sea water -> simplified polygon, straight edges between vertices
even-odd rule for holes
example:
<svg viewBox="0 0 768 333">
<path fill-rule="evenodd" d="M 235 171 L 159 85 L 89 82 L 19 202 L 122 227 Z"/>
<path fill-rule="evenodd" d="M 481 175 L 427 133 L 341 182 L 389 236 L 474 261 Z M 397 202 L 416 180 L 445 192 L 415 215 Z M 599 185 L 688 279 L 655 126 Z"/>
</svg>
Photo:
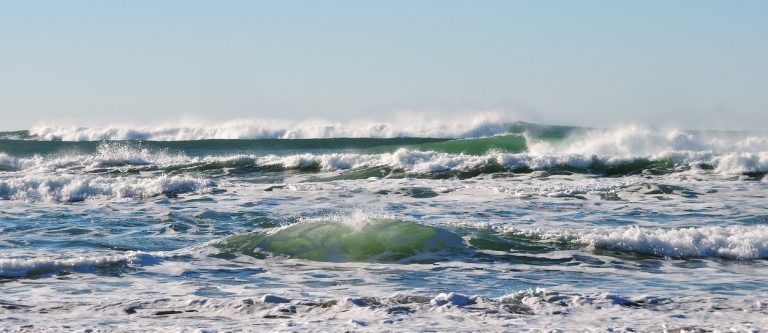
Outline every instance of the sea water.
<svg viewBox="0 0 768 333">
<path fill-rule="evenodd" d="M 768 326 L 768 137 L 767 133 L 663 130 L 634 127 L 599 129 L 472 121 L 462 125 L 400 128 L 385 125 L 288 128 L 254 126 L 231 123 L 216 127 L 100 128 L 43 127 L 0 135 L 0 331 L 523 331 L 527 330 L 598 331 L 765 330 Z"/>
</svg>

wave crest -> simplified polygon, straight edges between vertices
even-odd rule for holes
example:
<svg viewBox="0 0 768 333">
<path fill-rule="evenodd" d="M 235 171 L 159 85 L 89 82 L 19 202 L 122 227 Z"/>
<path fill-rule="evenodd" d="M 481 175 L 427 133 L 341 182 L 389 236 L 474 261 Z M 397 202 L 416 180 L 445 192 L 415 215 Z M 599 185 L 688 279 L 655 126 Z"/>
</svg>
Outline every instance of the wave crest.
<svg viewBox="0 0 768 333">
<path fill-rule="evenodd" d="M 13 278 L 24 277 L 64 272 L 92 272 L 116 267 L 135 266 L 145 266 L 155 264 L 161 259 L 158 256 L 143 252 L 138 252 L 130 251 L 124 254 L 110 255 L 90 255 L 64 259 L 0 259 L 0 277 Z"/>
<path fill-rule="evenodd" d="M 272 120 L 242 120 L 214 123 L 191 123 L 185 126 L 172 125 L 162 126 L 130 126 L 124 125 L 93 127 L 87 127 L 52 125 L 41 125 L 31 128 L 29 132 L 30 136 L 44 140 L 84 141 L 119 140 L 180 141 L 215 139 L 300 139 L 323 138 L 384 138 L 407 137 L 462 138 L 488 136 L 509 132 L 509 122 L 500 114 L 486 113 L 458 120 L 430 118 L 423 116 L 416 116 L 391 123 L 359 121 L 344 123 L 321 121 L 307 121 L 296 123 Z"/>
</svg>

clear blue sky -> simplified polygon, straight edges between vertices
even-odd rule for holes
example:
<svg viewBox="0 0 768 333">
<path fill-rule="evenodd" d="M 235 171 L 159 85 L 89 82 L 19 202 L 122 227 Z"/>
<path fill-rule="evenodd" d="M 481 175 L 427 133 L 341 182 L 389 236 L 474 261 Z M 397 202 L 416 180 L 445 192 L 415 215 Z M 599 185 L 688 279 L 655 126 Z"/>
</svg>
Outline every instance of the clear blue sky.
<svg viewBox="0 0 768 333">
<path fill-rule="evenodd" d="M 0 130 L 23 129 L 40 122 L 98 122 L 149 123 L 187 115 L 207 119 L 261 118 L 303 119 L 309 117 L 338 121 L 368 118 L 384 120 L 395 111 L 417 110 L 451 118 L 486 110 L 501 110 L 523 120 L 551 123 L 603 126 L 633 122 L 688 127 L 760 129 L 768 122 L 768 1 L 235 1 L 184 1 L 0 1 Z"/>
</svg>

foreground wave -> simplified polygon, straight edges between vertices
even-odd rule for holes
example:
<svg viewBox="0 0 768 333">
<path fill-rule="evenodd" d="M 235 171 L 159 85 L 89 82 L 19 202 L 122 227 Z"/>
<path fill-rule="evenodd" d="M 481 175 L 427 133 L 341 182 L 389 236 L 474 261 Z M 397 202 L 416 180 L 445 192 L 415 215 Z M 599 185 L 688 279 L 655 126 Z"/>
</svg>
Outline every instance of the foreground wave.
<svg viewBox="0 0 768 333">
<path fill-rule="evenodd" d="M 427 226 L 411 222 L 388 220 L 372 220 L 353 223 L 334 221 L 316 221 L 299 223 L 267 232 L 233 236 L 217 245 L 222 248 L 262 258 L 269 253 L 320 261 L 348 262 L 353 261 L 378 262 L 394 262 L 432 260 L 439 256 L 460 251 L 464 248 L 460 237 L 444 229 Z"/>
</svg>

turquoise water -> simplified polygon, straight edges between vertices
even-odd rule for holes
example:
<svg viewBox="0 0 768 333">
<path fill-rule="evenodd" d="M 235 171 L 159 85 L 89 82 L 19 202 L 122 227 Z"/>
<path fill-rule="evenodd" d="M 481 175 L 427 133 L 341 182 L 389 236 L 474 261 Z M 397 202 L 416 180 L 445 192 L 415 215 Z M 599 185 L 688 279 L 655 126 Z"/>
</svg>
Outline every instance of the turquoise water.
<svg viewBox="0 0 768 333">
<path fill-rule="evenodd" d="M 684 132 L 657 133 L 635 128 L 600 130 L 518 124 L 508 124 L 505 132 L 491 137 L 433 138 L 422 137 L 144 141 L 135 140 L 51 141 L 26 131 L 1 134 L 0 147 L 0 313 L 5 328 L 18 329 L 31 325 L 40 330 L 99 329 L 194 329 L 229 330 L 242 328 L 244 315 L 257 330 L 325 329 L 416 330 L 472 329 L 482 325 L 492 331 L 545 328 L 656 330 L 678 327 L 709 329 L 762 329 L 767 323 L 768 225 L 765 136 L 756 133 Z"/>
</svg>

